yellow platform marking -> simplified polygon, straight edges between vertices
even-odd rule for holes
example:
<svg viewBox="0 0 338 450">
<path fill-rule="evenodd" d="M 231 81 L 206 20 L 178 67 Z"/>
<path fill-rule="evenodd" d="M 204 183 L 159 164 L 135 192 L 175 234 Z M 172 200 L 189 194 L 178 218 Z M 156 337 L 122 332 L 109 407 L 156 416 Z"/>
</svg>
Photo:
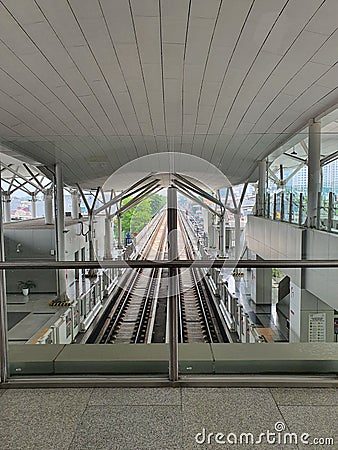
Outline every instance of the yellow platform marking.
<svg viewBox="0 0 338 450">
<path fill-rule="evenodd" d="M 274 343 L 272 336 L 276 336 L 275 335 L 274 331 L 270 328 L 256 328 L 256 329 L 260 335 L 261 335 L 265 338 L 268 343 Z"/>
<path fill-rule="evenodd" d="M 32 342 L 32 344 L 37 344 L 38 340 L 50 329 L 48 328 L 46 328 L 42 330 L 36 337 Z"/>
</svg>

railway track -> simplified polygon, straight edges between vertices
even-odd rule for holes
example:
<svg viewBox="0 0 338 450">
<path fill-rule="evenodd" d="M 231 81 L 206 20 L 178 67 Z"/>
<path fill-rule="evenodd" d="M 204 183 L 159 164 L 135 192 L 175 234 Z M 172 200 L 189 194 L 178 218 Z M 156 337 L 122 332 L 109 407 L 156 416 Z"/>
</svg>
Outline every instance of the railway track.
<svg viewBox="0 0 338 450">
<path fill-rule="evenodd" d="M 125 287 L 121 289 L 118 297 L 113 307 L 106 318 L 101 330 L 98 334 L 95 340 L 96 343 L 142 343 L 147 342 L 148 335 L 151 335 L 150 324 L 152 324 L 151 318 L 155 308 L 154 304 L 159 282 L 159 273 L 161 269 L 153 268 L 155 269 L 137 269 L 136 274 L 132 269 L 128 269 L 124 277 Z M 165 225 L 165 213 L 159 222 L 142 252 L 141 258 L 158 259 L 162 257 L 166 240 Z"/>
<path fill-rule="evenodd" d="M 115 297 L 115 301 L 110 309 L 100 321 L 97 328 L 87 342 L 94 343 L 162 343 L 168 341 L 167 334 L 168 286 L 169 282 L 168 269 L 154 269 L 126 269 L 123 280 L 123 285 Z M 217 319 L 217 313 L 210 302 L 207 287 L 201 272 L 196 268 L 178 270 L 177 282 L 179 283 L 178 296 L 178 316 L 179 342 L 183 343 L 194 342 L 227 342 L 226 333 L 221 329 L 222 325 Z M 155 259 L 164 259 L 166 255 L 167 239 L 166 214 L 162 212 L 162 217 L 141 252 L 140 258 Z M 182 232 L 178 234 L 178 250 L 181 258 L 195 258 L 192 232 L 179 213 L 178 218 L 178 226 Z"/>
<path fill-rule="evenodd" d="M 219 323 L 217 319 L 217 313 L 212 306 L 208 290 L 202 274 L 199 269 L 192 268 L 186 269 L 179 269 L 179 309 L 179 332 L 180 342 L 204 342 L 208 343 L 227 342 L 226 332 L 222 330 L 223 324 Z M 178 217 L 181 232 L 179 235 L 178 243 L 179 253 L 182 258 L 191 259 L 195 259 L 194 247 L 191 234 L 180 213 Z"/>
</svg>

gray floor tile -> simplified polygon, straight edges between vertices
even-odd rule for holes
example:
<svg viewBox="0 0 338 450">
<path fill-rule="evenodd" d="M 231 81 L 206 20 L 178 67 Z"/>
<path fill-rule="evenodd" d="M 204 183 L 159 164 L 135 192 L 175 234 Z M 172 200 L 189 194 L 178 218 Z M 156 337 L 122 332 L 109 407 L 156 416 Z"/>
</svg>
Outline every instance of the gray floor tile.
<svg viewBox="0 0 338 450">
<path fill-rule="evenodd" d="M 218 448 L 253 449 L 277 448 L 282 449 L 296 449 L 296 445 L 284 445 L 276 443 L 277 447 L 268 443 L 264 437 L 261 443 L 254 444 L 260 434 L 267 431 L 275 432 L 275 423 L 280 422 L 284 423 L 283 417 L 277 407 L 271 394 L 268 389 L 242 389 L 238 388 L 216 389 L 183 389 L 182 401 L 183 419 L 183 435 L 184 449 L 214 449 Z M 217 444 L 215 437 L 216 433 L 223 433 L 226 440 L 229 433 L 235 433 L 237 440 L 237 444 Z M 196 442 L 196 433 L 203 433 L 203 429 L 207 433 L 215 433 L 211 438 L 212 445 L 207 443 L 207 438 L 203 440 L 203 435 L 199 435 L 200 443 Z M 240 443 L 240 433 L 252 433 L 254 442 Z"/>
<path fill-rule="evenodd" d="M 334 405 L 338 406 L 338 389 L 332 388 L 272 388 L 271 392 L 274 398 L 278 405 L 283 405 L 288 406 L 297 405 L 301 406 L 304 405 L 321 405 L 325 406 L 330 405 Z"/>
<path fill-rule="evenodd" d="M 176 388 L 98 388 L 94 389 L 89 400 L 89 405 L 129 405 L 133 406 L 142 405 L 172 405 L 181 406 L 181 394 L 180 389 Z"/>
<path fill-rule="evenodd" d="M 58 406 L 74 404 L 87 404 L 91 395 L 93 388 L 66 388 L 44 389 L 40 389 L 8 389 L 3 396 L 2 403 L 13 407 L 16 405 L 32 405 L 45 406 L 49 405 Z"/>
<path fill-rule="evenodd" d="M 78 427 L 73 441 L 68 450 L 83 450 L 87 449 L 104 450 L 146 450 L 150 449 L 159 450 L 182 450 L 182 419 L 180 407 L 176 406 L 108 406 L 88 406 L 82 417 Z"/>
<path fill-rule="evenodd" d="M 309 442 L 313 442 L 313 438 L 334 438 L 334 445 L 329 445 L 328 443 L 321 445 L 308 445 L 300 443 L 298 445 L 299 449 L 317 448 L 323 450 L 334 449 L 338 449 L 338 430 L 337 426 L 338 410 L 338 406 L 281 406 L 280 409 L 287 424 L 291 432 L 295 432 L 299 437 L 303 433 L 307 433 L 310 435 Z"/>
<path fill-rule="evenodd" d="M 68 449 L 74 435 L 78 423 L 85 407 L 63 405 L 62 408 L 53 406 L 40 408 L 40 413 L 37 411 L 31 412 L 31 409 L 26 407 L 25 403 L 22 403 L 21 412 L 17 410 L 15 415 L 12 410 L 8 410 L 8 414 L 0 413 L 0 442 L 1 450 L 45 450 L 49 449 L 54 450 L 64 450 Z"/>
<path fill-rule="evenodd" d="M 239 404 L 247 405 L 248 403 L 257 402 L 260 404 L 266 403 L 274 405 L 274 400 L 269 389 L 267 388 L 255 388 L 257 389 L 249 388 L 182 388 L 182 405 L 190 406 L 188 405 L 198 406 L 209 405 L 210 403 L 215 404 L 219 402 L 235 406 Z"/>
</svg>

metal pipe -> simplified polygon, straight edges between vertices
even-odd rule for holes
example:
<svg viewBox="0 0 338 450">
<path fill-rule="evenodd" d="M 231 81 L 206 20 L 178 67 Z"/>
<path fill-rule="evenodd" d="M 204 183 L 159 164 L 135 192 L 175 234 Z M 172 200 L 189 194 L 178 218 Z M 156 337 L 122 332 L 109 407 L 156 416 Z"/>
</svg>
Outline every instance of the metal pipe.
<svg viewBox="0 0 338 450">
<path fill-rule="evenodd" d="M 221 260 L 217 259 L 213 260 L 208 259 L 206 260 L 181 259 L 172 261 L 166 260 L 126 260 L 122 261 L 114 260 L 107 260 L 104 264 L 105 268 L 155 268 L 189 268 L 193 265 L 196 268 L 232 268 L 235 266 L 239 268 L 301 268 L 305 267 L 320 268 L 338 268 L 338 259 L 327 260 L 321 259 L 297 260 L 238 260 Z M 33 269 L 66 269 L 101 268 L 101 264 L 97 261 L 50 261 L 42 260 L 38 261 L 32 260 L 9 262 L 0 262 L 0 270 Z"/>
<path fill-rule="evenodd" d="M 183 376 L 175 384 L 175 386 L 182 387 L 250 387 L 307 387 L 330 387 L 337 388 L 338 384 L 337 378 L 329 376 L 283 375 L 270 375 L 241 374 L 237 375 Z M 51 388 L 73 387 L 75 385 L 78 387 L 123 387 L 170 387 L 174 384 L 166 378 L 156 377 L 125 377 L 113 376 L 89 376 L 85 377 L 77 376 L 62 377 L 58 376 L 54 377 L 22 377 L 11 380 L 5 385 L 7 389 L 48 387 Z"/>
<path fill-rule="evenodd" d="M 333 192 L 330 192 L 329 195 L 328 213 L 327 226 L 327 231 L 331 231 L 332 227 L 333 215 Z"/>
<path fill-rule="evenodd" d="M 293 195 L 291 191 L 289 198 L 289 223 L 292 223 L 293 209 Z"/>
</svg>

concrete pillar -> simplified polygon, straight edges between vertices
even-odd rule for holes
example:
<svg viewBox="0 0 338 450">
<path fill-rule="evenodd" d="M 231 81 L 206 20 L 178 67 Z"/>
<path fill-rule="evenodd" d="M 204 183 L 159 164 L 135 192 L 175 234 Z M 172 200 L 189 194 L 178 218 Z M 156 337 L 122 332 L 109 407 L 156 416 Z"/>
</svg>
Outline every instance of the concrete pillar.
<svg viewBox="0 0 338 450">
<path fill-rule="evenodd" d="M 3 194 L 3 198 L 4 214 L 4 223 L 10 223 L 11 221 L 11 201 L 10 194 Z"/>
<path fill-rule="evenodd" d="M 53 224 L 53 200 L 52 189 L 49 189 L 44 192 L 44 199 L 45 219 L 45 224 Z"/>
<path fill-rule="evenodd" d="M 37 207 L 36 205 L 37 199 L 35 194 L 34 193 L 31 197 L 31 210 L 32 218 L 36 218 L 37 216 Z"/>
<path fill-rule="evenodd" d="M 71 215 L 72 219 L 77 219 L 79 218 L 80 206 L 80 199 L 79 194 L 77 189 L 75 189 L 71 191 Z"/>
<path fill-rule="evenodd" d="M 272 301 L 272 269 L 270 268 L 265 269 L 257 268 L 251 268 L 251 298 L 255 303 L 257 305 L 270 305 Z M 261 260 L 262 258 L 250 251 L 251 259 L 255 260 Z"/>
<path fill-rule="evenodd" d="M 258 305 L 271 305 L 272 299 L 272 269 L 266 268 L 268 269 L 254 268 L 251 272 L 252 279 L 251 292 L 251 297 L 254 302 Z"/>
<path fill-rule="evenodd" d="M 64 201 L 64 188 L 62 168 L 61 164 L 57 163 L 55 166 L 55 183 L 56 181 L 55 190 L 55 209 L 56 227 L 57 249 L 57 261 L 65 261 L 65 232 L 64 234 L 65 226 Z M 66 290 L 67 286 L 66 277 L 66 270 L 58 270 L 58 297 L 63 299 L 66 298 Z"/>
<path fill-rule="evenodd" d="M 319 122 L 314 122 L 312 119 L 309 124 L 309 134 L 308 157 L 308 188 L 307 219 L 307 225 L 312 228 L 316 227 L 318 210 L 318 194 L 321 190 L 321 173 L 320 162 L 321 140 L 321 126 Z"/>
<path fill-rule="evenodd" d="M 111 249 L 111 221 L 107 216 L 105 219 L 105 232 L 104 239 L 105 249 L 105 253 L 104 255 L 106 259 L 110 259 L 112 258 Z"/>
<path fill-rule="evenodd" d="M 259 166 L 259 173 L 258 188 L 257 203 L 256 201 L 257 207 L 257 215 L 260 216 L 264 216 L 264 198 L 266 190 L 266 183 L 267 165 L 266 160 L 262 160 L 264 161 L 259 161 L 258 168 Z"/>
</svg>

